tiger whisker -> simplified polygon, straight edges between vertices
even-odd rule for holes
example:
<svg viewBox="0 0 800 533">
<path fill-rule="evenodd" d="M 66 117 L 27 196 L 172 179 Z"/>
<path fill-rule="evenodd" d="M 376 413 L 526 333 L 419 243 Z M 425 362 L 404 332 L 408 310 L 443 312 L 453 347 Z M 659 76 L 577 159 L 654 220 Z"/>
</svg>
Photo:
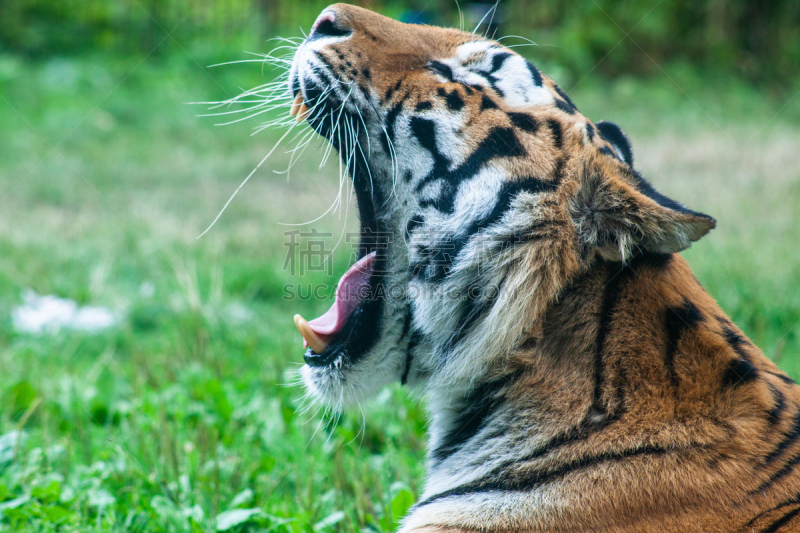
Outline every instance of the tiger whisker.
<svg viewBox="0 0 800 533">
<path fill-rule="evenodd" d="M 487 16 L 491 13 L 492 17 L 489 24 L 490 25 L 494 17 L 494 14 L 499 4 L 499 0 L 497 0 L 493 6 L 488 10 L 480 20 L 471 33 L 475 34 L 478 29 L 483 23 Z M 488 32 L 488 27 L 487 30 Z"/>
</svg>

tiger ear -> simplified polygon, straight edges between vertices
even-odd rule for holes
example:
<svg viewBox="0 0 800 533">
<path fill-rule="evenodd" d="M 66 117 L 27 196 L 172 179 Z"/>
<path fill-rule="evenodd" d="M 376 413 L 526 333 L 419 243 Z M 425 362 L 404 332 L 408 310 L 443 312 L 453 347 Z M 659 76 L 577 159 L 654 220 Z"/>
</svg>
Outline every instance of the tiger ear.
<svg viewBox="0 0 800 533">
<path fill-rule="evenodd" d="M 634 160 L 632 149 L 630 142 L 619 126 L 614 123 L 607 121 L 600 121 L 595 124 L 601 138 L 610 144 L 618 158 L 622 160 L 632 168 Z"/>
<path fill-rule="evenodd" d="M 638 249 L 664 254 L 678 252 L 687 248 L 715 227 L 716 221 L 710 216 L 690 210 L 681 204 L 659 193 L 635 171 L 618 163 L 609 164 L 599 163 L 583 174 L 574 206 L 575 223 L 583 245 L 598 252 L 605 259 L 615 261 L 625 261 Z"/>
</svg>

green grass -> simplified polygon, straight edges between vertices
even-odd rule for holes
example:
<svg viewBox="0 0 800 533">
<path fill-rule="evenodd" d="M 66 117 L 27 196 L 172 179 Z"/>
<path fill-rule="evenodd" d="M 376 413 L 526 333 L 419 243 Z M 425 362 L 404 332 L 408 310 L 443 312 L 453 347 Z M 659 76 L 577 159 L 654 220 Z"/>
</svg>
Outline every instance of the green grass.
<svg viewBox="0 0 800 533">
<path fill-rule="evenodd" d="M 238 87 L 265 83 L 257 66 L 236 66 L 206 72 L 190 62 L 166 57 L 157 62 L 96 57 L 28 64 L 6 55 L 0 61 L 0 441 L 0 531 L 211 531 L 239 521 L 230 531 L 390 531 L 420 489 L 424 473 L 425 407 L 395 386 L 367 406 L 336 418 L 301 409 L 303 390 L 294 384 L 301 359 L 300 340 L 290 321 L 295 311 L 311 316 L 328 306 L 326 301 L 285 301 L 282 287 L 288 283 L 335 283 L 350 256 L 344 244 L 336 252 L 332 279 L 316 271 L 299 280 L 283 270 L 285 225 L 315 219 L 336 195 L 336 161 L 317 169 L 322 143 L 314 144 L 294 169 L 291 181 L 271 170 L 284 170 L 289 156 L 280 152 L 261 170 L 207 236 L 194 240 L 277 138 L 273 132 L 249 137 L 251 122 L 220 128 L 184 102 L 230 97 Z M 800 219 L 800 161 L 798 157 L 800 102 L 778 103 L 738 83 L 704 84 L 678 71 L 648 83 L 622 79 L 611 86 L 582 81 L 572 93 L 577 104 L 590 118 L 616 120 L 631 136 L 639 168 L 664 192 L 718 218 L 718 228 L 686 253 L 699 279 L 748 335 L 795 378 L 800 377 Z M 117 325 L 97 335 L 66 331 L 40 336 L 15 333 L 10 317 L 26 288 L 114 310 Z M 354 212 L 326 216 L 313 226 L 336 235 L 355 227 Z"/>
</svg>

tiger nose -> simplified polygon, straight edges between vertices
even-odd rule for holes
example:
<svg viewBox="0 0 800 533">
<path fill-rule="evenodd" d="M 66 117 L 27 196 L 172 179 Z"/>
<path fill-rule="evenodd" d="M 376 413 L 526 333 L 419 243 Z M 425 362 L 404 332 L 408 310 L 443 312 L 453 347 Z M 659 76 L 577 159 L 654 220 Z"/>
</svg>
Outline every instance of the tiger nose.
<svg viewBox="0 0 800 533">
<path fill-rule="evenodd" d="M 322 38 L 337 37 L 343 37 L 352 34 L 352 29 L 342 17 L 338 16 L 334 11 L 329 10 L 323 12 L 315 21 L 307 41 L 311 41 Z"/>
</svg>

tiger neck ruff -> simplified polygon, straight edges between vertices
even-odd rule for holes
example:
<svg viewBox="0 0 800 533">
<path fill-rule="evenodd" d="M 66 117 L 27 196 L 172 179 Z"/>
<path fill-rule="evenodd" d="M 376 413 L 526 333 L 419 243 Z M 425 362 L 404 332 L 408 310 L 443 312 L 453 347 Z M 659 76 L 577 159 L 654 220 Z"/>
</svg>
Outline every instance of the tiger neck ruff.
<svg viewBox="0 0 800 533">
<path fill-rule="evenodd" d="M 399 381 L 427 396 L 430 410 L 429 473 L 424 493 L 405 520 L 402 531 L 591 531 L 595 532 L 800 531 L 800 389 L 745 338 L 697 282 L 679 252 L 714 228 L 714 220 L 658 193 L 634 170 L 631 146 L 617 125 L 587 120 L 558 86 L 519 55 L 496 42 L 463 31 L 399 23 L 358 7 L 338 4 L 324 10 L 295 55 L 290 73 L 291 113 L 332 142 L 353 180 L 362 227 L 361 258 L 342 278 L 331 310 L 317 320 L 294 319 L 307 344 L 302 377 L 312 395 L 330 405 L 351 404 L 368 398 L 385 385 Z"/>
</svg>

